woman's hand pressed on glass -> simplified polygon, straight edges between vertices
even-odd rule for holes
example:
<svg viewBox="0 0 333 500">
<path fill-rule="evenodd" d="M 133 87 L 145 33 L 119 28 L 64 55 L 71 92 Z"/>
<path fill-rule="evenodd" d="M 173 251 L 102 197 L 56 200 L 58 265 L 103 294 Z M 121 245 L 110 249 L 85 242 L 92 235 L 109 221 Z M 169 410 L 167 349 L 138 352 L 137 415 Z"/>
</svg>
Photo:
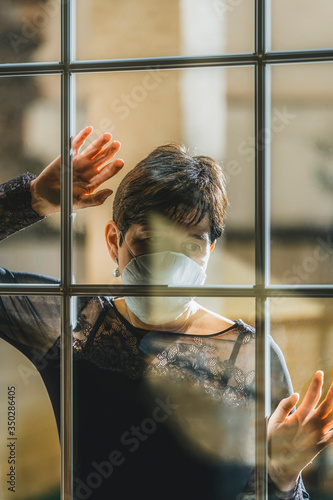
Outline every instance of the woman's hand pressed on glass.
<svg viewBox="0 0 333 500">
<path fill-rule="evenodd" d="M 101 205 L 114 192 L 110 189 L 103 189 L 96 192 L 98 187 L 118 173 L 118 171 L 124 166 L 124 161 L 120 159 L 113 160 L 113 158 L 119 150 L 121 146 L 118 141 L 111 141 L 112 137 L 110 133 L 105 133 L 91 143 L 84 151 L 80 152 L 81 148 L 92 131 L 92 127 L 86 127 L 74 138 L 72 146 L 73 152 L 73 210 L 77 209 Z M 60 210 L 61 166 L 61 157 L 59 156 L 52 162 L 51 162 L 31 184 L 32 207 L 40 216 L 45 216 Z"/>
<path fill-rule="evenodd" d="M 269 459 L 268 471 L 271 478 L 278 488 L 283 491 L 289 491 L 295 486 L 300 473 L 316 456 L 323 449 L 333 442 L 333 382 L 331 385 L 323 401 L 318 405 L 322 393 L 323 381 L 323 372 L 317 370 L 303 400 L 296 410 L 289 414 L 297 403 L 300 396 L 296 393 L 287 398 L 282 400 L 270 418 L 268 424 Z"/>
</svg>

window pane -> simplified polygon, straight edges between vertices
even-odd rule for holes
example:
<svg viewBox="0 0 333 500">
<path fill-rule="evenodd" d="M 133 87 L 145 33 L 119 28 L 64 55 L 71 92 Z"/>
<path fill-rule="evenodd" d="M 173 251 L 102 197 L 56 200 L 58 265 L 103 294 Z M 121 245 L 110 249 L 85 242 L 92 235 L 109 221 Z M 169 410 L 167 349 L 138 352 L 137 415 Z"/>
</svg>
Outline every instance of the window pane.
<svg viewBox="0 0 333 500">
<path fill-rule="evenodd" d="M 60 302 L 58 298 L 43 296 L 0 296 L 0 321 L 0 364 L 1 378 L 0 391 L 1 403 L 0 407 L 1 435 L 1 499 L 8 500 L 16 495 L 23 500 L 29 500 L 43 498 L 58 498 L 60 486 L 60 449 L 56 421 L 59 417 L 59 404 L 58 400 L 60 380 L 59 363 L 60 349 L 52 345 L 60 334 Z"/>
<path fill-rule="evenodd" d="M 271 302 L 271 318 L 272 322 L 271 331 L 274 340 L 278 343 L 284 354 L 288 368 L 289 368 L 294 390 L 300 394 L 300 401 L 303 398 L 314 374 L 318 370 L 324 371 L 324 383 L 322 400 L 328 389 L 333 378 L 332 362 L 333 350 L 333 336 L 332 299 L 325 299 L 311 298 L 307 299 L 287 298 L 273 298 Z M 333 493 L 333 476 L 332 472 L 333 450 L 331 445 L 318 455 L 313 462 L 303 472 L 304 483 L 312 499 L 318 500 L 324 498 L 330 498 Z"/>
<path fill-rule="evenodd" d="M 121 179 L 156 147 L 172 142 L 188 146 L 193 154 L 210 156 L 223 164 L 230 206 L 227 210 L 226 229 L 211 255 L 206 283 L 216 284 L 227 283 L 252 283 L 254 279 L 253 229 L 254 225 L 254 158 L 253 69 L 246 68 L 218 68 L 175 71 L 159 71 L 82 75 L 77 76 L 78 113 L 77 120 L 78 128 L 91 124 L 95 126 L 93 139 L 105 131 L 112 132 L 113 138 L 122 142 L 122 148 L 117 156 L 125 160 L 125 165 L 121 172 L 107 184 L 115 193 Z M 112 202 L 114 195 L 101 207 L 77 212 L 74 227 L 76 232 L 74 261 L 76 281 L 92 283 L 121 283 L 111 275 L 115 267 L 108 253 L 104 234 L 107 221 L 112 218 Z M 186 183 L 182 183 L 186 194 L 188 198 Z M 134 216 L 137 212 L 134 208 L 130 215 Z M 140 190 L 139 196 L 145 198 Z M 198 196 L 197 189 L 193 195 Z"/>
<path fill-rule="evenodd" d="M 98 59 L 194 55 L 232 53 L 253 51 L 254 29 L 254 1 L 230 0 L 174 0 L 166 2 L 157 2 L 153 0 L 144 0 L 139 3 L 134 0 L 125 0 L 121 2 L 110 2 L 106 0 L 81 1 L 78 11 L 77 38 L 77 59 Z"/>
<path fill-rule="evenodd" d="M 247 481 L 254 462 L 254 350 L 255 342 L 252 330 L 241 323 L 219 336 L 221 326 L 217 326 L 217 335 L 205 336 L 206 326 L 199 333 L 182 335 L 172 332 L 135 329 L 119 312 L 121 299 L 88 299 L 79 305 L 78 326 L 73 334 L 80 340 L 74 345 L 75 381 L 74 412 L 74 494 L 77 498 L 92 491 L 103 499 L 111 496 L 129 498 L 134 495 L 155 498 L 157 489 L 163 487 L 160 498 L 171 498 L 175 489 L 180 497 L 197 497 L 197 492 L 206 499 L 236 498 Z M 215 300 L 213 308 L 228 313 L 237 310 L 235 317 L 253 317 L 253 300 L 243 302 L 220 299 L 219 308 Z M 148 469 L 150 473 L 146 481 L 139 480 Z M 104 439 L 97 439 L 102 429 Z M 96 402 L 101 402 L 97 413 Z"/>
<path fill-rule="evenodd" d="M 16 0 L 11 2 L 1 2 L 1 14 L 2 20 L 0 28 L 0 63 L 14 63 L 38 61 L 39 62 L 60 60 L 60 34 L 61 2 L 58 0 L 29 0 L 23 1 Z"/>
<path fill-rule="evenodd" d="M 271 18 L 272 40 L 272 50 L 282 51 L 283 50 L 300 50 L 329 48 L 333 48 L 333 38 L 331 26 L 331 20 L 333 12 L 333 6 L 331 0 L 318 0 L 314 2 L 311 0 L 294 0 L 292 3 L 287 0 L 271 0 Z"/>
<path fill-rule="evenodd" d="M 16 77 L 0 79 L 1 113 L 0 126 L 3 139 L 0 146 L 1 155 L 0 176 L 0 184 L 5 183 L 28 172 L 37 176 L 60 153 L 60 76 L 39 76 L 37 77 Z M 30 201 L 24 194 L 23 186 L 27 179 L 21 177 L 19 183 L 9 183 L 6 188 L 6 195 L 2 200 L 2 209 L 5 210 L 2 220 L 1 239 L 8 235 L 13 231 L 17 233 L 1 242 L 1 267 L 12 270 L 43 274 L 57 278 L 60 274 L 60 218 L 55 214 L 38 224 L 31 224 L 39 219 L 30 209 Z M 31 276 L 28 281 L 35 280 Z M 25 231 L 18 230 L 27 227 Z"/>
<path fill-rule="evenodd" d="M 301 283 L 328 284 L 333 282 L 332 267 L 332 244 L 331 237 L 333 221 L 332 214 L 332 191 L 333 187 L 332 168 L 332 149 L 331 140 L 333 124 L 332 117 L 332 88 L 330 84 L 333 73 L 333 64 L 313 64 L 278 66 L 272 68 L 272 116 L 271 135 L 272 157 L 272 236 L 271 279 L 273 283 L 297 284 Z"/>
</svg>

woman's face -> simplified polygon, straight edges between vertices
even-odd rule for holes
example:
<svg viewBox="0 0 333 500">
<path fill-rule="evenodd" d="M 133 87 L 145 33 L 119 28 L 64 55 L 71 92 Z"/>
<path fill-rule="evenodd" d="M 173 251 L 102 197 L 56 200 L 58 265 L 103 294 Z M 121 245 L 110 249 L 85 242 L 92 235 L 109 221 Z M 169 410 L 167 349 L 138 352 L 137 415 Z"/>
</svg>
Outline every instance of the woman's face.
<svg viewBox="0 0 333 500">
<path fill-rule="evenodd" d="M 152 253 L 167 251 L 182 253 L 192 259 L 205 269 L 206 269 L 210 254 L 214 247 L 210 240 L 210 227 L 208 213 L 199 224 L 190 226 L 185 223 L 179 224 L 171 220 L 158 215 L 153 216 L 147 225 L 142 225 L 136 224 L 131 226 L 126 233 L 124 241 L 119 246 L 120 236 L 120 232 L 118 231 L 116 245 L 113 245 L 113 252 L 110 251 L 112 257 L 117 257 L 120 273 L 124 269 L 127 264 L 136 256 Z M 106 236 L 110 250 L 110 240 L 113 234 L 113 242 L 115 242 L 115 232 L 118 228 L 113 224 L 109 223 L 106 232 Z"/>
</svg>

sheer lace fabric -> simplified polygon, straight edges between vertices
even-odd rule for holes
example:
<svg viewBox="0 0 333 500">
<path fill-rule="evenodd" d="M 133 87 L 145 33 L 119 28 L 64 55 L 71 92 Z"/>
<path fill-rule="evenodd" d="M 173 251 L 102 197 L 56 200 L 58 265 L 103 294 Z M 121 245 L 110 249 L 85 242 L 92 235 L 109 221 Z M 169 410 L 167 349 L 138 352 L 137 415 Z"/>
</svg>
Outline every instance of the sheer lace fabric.
<svg viewBox="0 0 333 500">
<path fill-rule="evenodd" d="M 30 184 L 32 179 L 37 177 L 33 174 L 27 173 L 0 185 L 0 231 L 1 239 L 5 238 L 17 231 L 43 219 L 32 209 L 31 205 Z"/>
<path fill-rule="evenodd" d="M 90 473 L 97 473 L 94 464 L 104 463 L 113 449 L 124 455 L 125 463 L 107 480 L 103 480 L 100 487 L 89 494 L 89 500 L 104 500 L 108 498 L 132 498 L 141 487 L 148 498 L 178 498 L 238 500 L 254 498 L 253 466 L 254 462 L 254 390 L 255 330 L 240 319 L 225 331 L 210 335 L 187 335 L 135 329 L 119 313 L 111 299 L 103 298 L 78 299 L 78 319 L 73 333 L 74 379 L 74 490 L 79 499 Z M 58 425 L 60 410 L 60 302 L 57 297 L 37 296 L 25 297 L 3 295 L 0 299 L 0 336 L 22 352 L 33 362 L 43 378 L 53 405 Z M 31 175 L 26 174 L 0 187 L 0 239 L 41 219 L 32 209 L 29 190 Z M 271 374 L 272 412 L 281 399 L 292 392 L 291 381 L 281 352 L 271 338 Z M 0 269 L 0 283 L 57 283 L 50 278 Z M 309 498 L 300 480 L 296 489 L 290 497 L 299 500 Z M 277 499 L 277 491 L 270 485 L 270 500 Z M 143 429 L 148 432 L 141 438 L 137 433 Z"/>
</svg>

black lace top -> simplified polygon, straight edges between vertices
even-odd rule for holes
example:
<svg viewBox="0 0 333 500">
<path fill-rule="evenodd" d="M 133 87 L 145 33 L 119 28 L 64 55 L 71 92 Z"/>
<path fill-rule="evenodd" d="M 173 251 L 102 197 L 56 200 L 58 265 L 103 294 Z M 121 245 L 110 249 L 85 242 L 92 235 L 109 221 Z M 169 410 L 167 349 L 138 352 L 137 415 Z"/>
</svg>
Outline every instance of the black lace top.
<svg viewBox="0 0 333 500">
<path fill-rule="evenodd" d="M 96 500 L 141 498 L 150 499 L 238 500 L 254 498 L 253 474 L 255 433 L 254 418 L 254 376 L 255 330 L 240 319 L 224 331 L 213 334 L 192 335 L 139 329 L 132 326 L 117 310 L 117 301 L 109 297 L 78 299 L 78 317 L 73 340 L 74 364 L 74 457 L 74 498 Z M 2 296 L 0 300 L 0 336 L 26 355 L 40 372 L 49 394 L 59 427 L 60 345 L 60 305 L 57 296 Z M 16 179 L 0 189 L 0 213 L 6 214 L 0 221 L 0 233 L 2 238 L 41 218 L 31 209 L 27 186 L 31 176 Z M 271 377 L 272 409 L 293 390 L 281 351 L 271 338 Z M 53 283 L 51 278 L 1 269 L 0 281 L 4 283 Z M 296 491 L 288 497 L 303 500 L 308 496 L 300 479 Z M 270 484 L 270 500 L 276 499 L 274 486 Z M 16 197 L 20 201 L 16 204 L 11 201 Z"/>
</svg>

